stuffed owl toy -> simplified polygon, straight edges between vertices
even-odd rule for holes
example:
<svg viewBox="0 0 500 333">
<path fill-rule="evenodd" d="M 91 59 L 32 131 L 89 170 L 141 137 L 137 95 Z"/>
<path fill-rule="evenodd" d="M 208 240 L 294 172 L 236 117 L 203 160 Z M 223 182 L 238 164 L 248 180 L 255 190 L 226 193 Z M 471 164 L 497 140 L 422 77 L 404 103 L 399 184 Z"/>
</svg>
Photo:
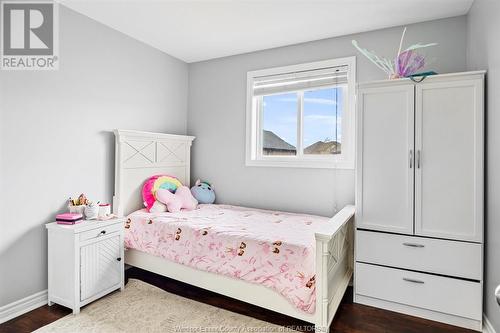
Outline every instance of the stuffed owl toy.
<svg viewBox="0 0 500 333">
<path fill-rule="evenodd" d="M 213 187 L 210 183 L 206 182 L 202 182 L 198 179 L 193 187 L 191 188 L 191 192 L 195 199 L 201 204 L 211 204 L 215 202 L 215 193 Z"/>
</svg>

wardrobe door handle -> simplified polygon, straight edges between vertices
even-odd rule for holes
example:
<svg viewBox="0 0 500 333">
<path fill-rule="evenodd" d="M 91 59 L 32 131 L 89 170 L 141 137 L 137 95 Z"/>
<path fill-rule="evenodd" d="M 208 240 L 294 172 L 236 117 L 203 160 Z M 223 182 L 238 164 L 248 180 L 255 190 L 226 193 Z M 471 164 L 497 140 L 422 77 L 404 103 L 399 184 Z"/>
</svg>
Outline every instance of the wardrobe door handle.
<svg viewBox="0 0 500 333">
<path fill-rule="evenodd" d="M 410 169 L 413 168 L 413 150 L 410 149 L 409 156 L 409 167 Z"/>
<path fill-rule="evenodd" d="M 420 284 L 424 284 L 425 282 L 421 280 L 414 279 L 408 278 L 403 277 L 403 280 L 409 282 Z"/>
<path fill-rule="evenodd" d="M 419 248 L 423 248 L 426 246 L 422 244 L 412 243 L 408 243 L 406 242 L 402 244 L 405 246 Z"/>
<path fill-rule="evenodd" d="M 98 236 L 105 235 L 106 234 L 106 230 L 102 230 L 98 235 Z"/>
<path fill-rule="evenodd" d="M 123 259 L 120 257 L 115 260 L 120 261 Z"/>
<path fill-rule="evenodd" d="M 419 150 L 417 150 L 417 168 L 420 169 L 421 151 Z"/>
</svg>

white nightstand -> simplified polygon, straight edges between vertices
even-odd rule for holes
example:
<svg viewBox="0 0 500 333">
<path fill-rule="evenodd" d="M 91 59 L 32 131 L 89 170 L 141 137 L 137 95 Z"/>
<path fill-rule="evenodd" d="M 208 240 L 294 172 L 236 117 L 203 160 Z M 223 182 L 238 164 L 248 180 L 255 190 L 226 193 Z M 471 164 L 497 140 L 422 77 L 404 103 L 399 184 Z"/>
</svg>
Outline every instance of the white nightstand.
<svg viewBox="0 0 500 333">
<path fill-rule="evenodd" d="M 85 221 L 75 225 L 61 225 L 54 222 L 46 224 L 48 231 L 48 302 L 49 306 L 55 303 L 71 308 L 74 314 L 78 314 L 81 307 L 119 288 L 124 289 L 124 224 L 127 218 L 118 218 L 106 221 Z"/>
</svg>

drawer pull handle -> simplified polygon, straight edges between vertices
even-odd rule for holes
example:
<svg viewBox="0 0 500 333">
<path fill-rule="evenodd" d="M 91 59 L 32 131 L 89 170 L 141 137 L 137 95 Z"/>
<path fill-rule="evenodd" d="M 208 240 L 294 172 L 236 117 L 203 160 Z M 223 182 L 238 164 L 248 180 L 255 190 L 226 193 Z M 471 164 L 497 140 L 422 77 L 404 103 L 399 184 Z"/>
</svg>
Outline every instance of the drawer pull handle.
<svg viewBox="0 0 500 333">
<path fill-rule="evenodd" d="M 123 259 L 120 257 L 115 260 L 120 261 Z"/>
<path fill-rule="evenodd" d="M 403 278 L 404 281 L 415 283 L 422 284 L 426 283 L 424 281 L 415 279 L 407 278 Z"/>
<path fill-rule="evenodd" d="M 98 236 L 100 236 L 106 234 L 106 230 L 102 230 L 99 234 Z"/>
<path fill-rule="evenodd" d="M 409 243 L 406 242 L 402 244 L 405 246 L 418 248 L 422 248 L 425 247 L 423 244 Z"/>
</svg>

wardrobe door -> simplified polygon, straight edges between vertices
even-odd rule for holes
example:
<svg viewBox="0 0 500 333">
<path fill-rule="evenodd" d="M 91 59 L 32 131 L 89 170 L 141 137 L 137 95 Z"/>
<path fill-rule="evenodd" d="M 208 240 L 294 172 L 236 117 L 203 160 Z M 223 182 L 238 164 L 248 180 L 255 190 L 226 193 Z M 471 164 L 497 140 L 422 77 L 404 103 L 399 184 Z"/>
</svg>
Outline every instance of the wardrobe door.
<svg viewBox="0 0 500 333">
<path fill-rule="evenodd" d="M 415 232 L 419 235 L 451 239 L 474 241 L 482 242 L 483 199 L 483 80 L 474 78 L 457 81 L 420 83 L 416 89 L 416 187 Z"/>
<path fill-rule="evenodd" d="M 391 84 L 385 87 L 367 88 L 360 87 L 358 93 L 357 136 L 357 178 L 356 212 L 357 228 L 386 231 L 409 234 L 413 233 L 414 164 L 414 84 Z"/>
</svg>

